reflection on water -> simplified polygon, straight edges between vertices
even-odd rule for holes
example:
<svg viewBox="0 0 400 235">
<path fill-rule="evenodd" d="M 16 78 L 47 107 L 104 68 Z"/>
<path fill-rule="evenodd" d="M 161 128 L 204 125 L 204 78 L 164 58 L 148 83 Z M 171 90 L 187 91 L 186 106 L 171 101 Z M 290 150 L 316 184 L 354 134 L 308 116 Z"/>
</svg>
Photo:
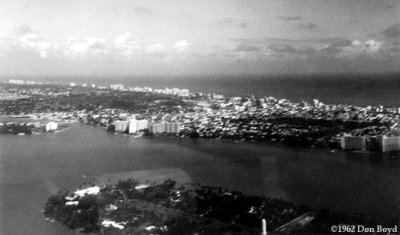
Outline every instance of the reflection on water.
<svg viewBox="0 0 400 235">
<path fill-rule="evenodd" d="M 263 194 L 274 198 L 281 198 L 287 200 L 288 198 L 285 192 L 282 187 L 282 183 L 278 173 L 277 158 L 276 156 L 267 156 L 269 157 L 264 157 L 260 158 L 261 168 L 261 174 L 263 178 Z"/>
<path fill-rule="evenodd" d="M 75 124 L 73 128 L 57 134 L 47 134 L 36 136 L 0 136 L 0 210 L 2 211 L 0 219 L 0 234 L 74 234 L 63 227 L 46 222 L 41 213 L 43 205 L 49 196 L 56 191 L 64 188 L 73 189 L 84 182 L 93 181 L 98 176 L 110 173 L 166 168 L 176 169 L 196 183 L 220 186 L 234 190 L 239 190 L 249 194 L 277 197 L 298 203 L 309 205 L 314 208 L 327 208 L 350 212 L 365 212 L 384 217 L 397 216 L 400 196 L 400 184 L 399 161 L 370 155 L 339 152 L 331 153 L 325 150 L 290 148 L 265 144 L 236 144 L 229 141 L 214 140 L 163 138 L 138 138 L 109 134 L 99 128 Z"/>
</svg>

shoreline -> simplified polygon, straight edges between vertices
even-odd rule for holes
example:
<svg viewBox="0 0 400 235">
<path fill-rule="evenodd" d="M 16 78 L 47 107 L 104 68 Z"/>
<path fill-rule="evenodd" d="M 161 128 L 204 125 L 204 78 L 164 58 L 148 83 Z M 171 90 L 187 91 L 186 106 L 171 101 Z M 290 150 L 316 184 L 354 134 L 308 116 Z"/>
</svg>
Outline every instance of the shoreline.
<svg viewBox="0 0 400 235">
<path fill-rule="evenodd" d="M 192 183 L 190 176 L 186 172 L 181 169 L 177 168 L 159 168 L 155 169 L 132 171 L 126 171 L 111 173 L 104 174 L 97 177 L 95 175 L 95 181 L 92 183 L 102 186 L 109 184 L 115 184 L 119 182 L 117 181 L 122 181 L 130 179 L 134 179 L 143 184 L 147 183 L 154 184 L 164 183 L 163 182 L 169 179 L 173 180 L 181 184 Z"/>
</svg>

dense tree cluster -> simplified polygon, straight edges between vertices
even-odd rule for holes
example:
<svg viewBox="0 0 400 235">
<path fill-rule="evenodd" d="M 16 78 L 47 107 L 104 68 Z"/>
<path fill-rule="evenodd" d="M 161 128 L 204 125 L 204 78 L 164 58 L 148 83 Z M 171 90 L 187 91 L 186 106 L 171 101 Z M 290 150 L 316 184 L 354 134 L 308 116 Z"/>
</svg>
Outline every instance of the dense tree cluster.
<svg viewBox="0 0 400 235">
<path fill-rule="evenodd" d="M 114 185 L 105 185 L 97 195 L 87 195 L 75 199 L 79 204 L 67 205 L 67 196 L 75 197 L 67 192 L 61 192 L 50 197 L 46 204 L 44 212 L 45 216 L 58 221 L 72 229 L 78 229 L 84 232 L 95 232 L 112 230 L 137 234 L 260 234 L 261 219 L 266 219 L 268 226 L 268 230 L 272 231 L 311 210 L 305 206 L 298 206 L 284 200 L 255 196 L 248 196 L 236 191 L 229 191 L 218 187 L 214 187 L 197 184 L 178 185 L 174 180 L 168 180 L 161 184 L 141 185 L 134 179 L 120 181 Z M 323 210 L 315 214 L 315 219 L 305 227 L 300 229 L 297 233 L 327 233 L 332 224 L 358 224 L 368 226 L 376 225 L 378 221 L 361 214 L 350 215 L 333 212 L 329 210 Z M 123 229 L 101 225 L 105 219 L 123 225 Z"/>
</svg>

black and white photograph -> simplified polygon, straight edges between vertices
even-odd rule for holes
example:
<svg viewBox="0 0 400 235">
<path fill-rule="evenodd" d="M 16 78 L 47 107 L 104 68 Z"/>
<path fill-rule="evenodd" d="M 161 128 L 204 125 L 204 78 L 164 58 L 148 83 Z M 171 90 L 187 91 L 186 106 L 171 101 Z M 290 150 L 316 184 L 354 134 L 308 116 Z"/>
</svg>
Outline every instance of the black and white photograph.
<svg viewBox="0 0 400 235">
<path fill-rule="evenodd" d="M 0 235 L 273 235 L 296 234 L 400 234 L 400 1 L 396 0 L 0 0 Z"/>
</svg>

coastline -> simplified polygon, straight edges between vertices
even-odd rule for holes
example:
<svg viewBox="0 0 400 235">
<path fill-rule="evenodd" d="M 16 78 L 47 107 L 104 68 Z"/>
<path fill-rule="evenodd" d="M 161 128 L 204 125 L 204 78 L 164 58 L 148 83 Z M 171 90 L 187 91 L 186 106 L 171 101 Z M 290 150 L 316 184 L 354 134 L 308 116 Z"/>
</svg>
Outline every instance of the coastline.
<svg viewBox="0 0 400 235">
<path fill-rule="evenodd" d="M 180 184 L 185 184 L 193 182 L 190 177 L 186 172 L 181 169 L 177 168 L 160 168 L 158 169 L 150 169 L 135 171 L 130 171 L 111 173 L 104 174 L 100 176 L 96 177 L 94 184 L 99 186 L 103 186 L 109 184 L 115 184 L 119 182 L 117 181 L 122 181 L 130 179 L 134 179 L 143 184 L 147 183 L 154 184 L 159 184 L 169 179 L 173 180 Z"/>
</svg>

